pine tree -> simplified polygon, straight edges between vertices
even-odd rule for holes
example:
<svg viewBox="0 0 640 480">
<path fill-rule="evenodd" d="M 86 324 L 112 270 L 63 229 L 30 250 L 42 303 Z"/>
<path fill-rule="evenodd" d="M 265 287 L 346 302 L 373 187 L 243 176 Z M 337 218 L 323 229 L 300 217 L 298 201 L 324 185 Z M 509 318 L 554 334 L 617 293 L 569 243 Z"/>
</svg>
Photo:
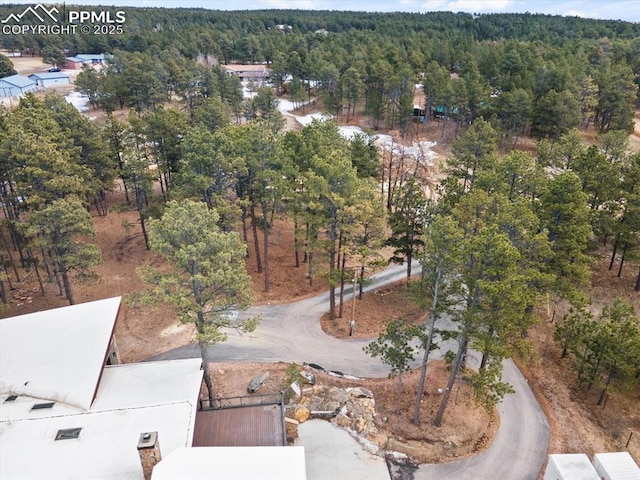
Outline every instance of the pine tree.
<svg viewBox="0 0 640 480">
<path fill-rule="evenodd" d="M 90 268 L 99 264 L 101 260 L 101 254 L 99 248 L 95 245 L 86 242 L 96 236 L 91 216 L 79 200 L 71 198 L 69 199 L 59 199 L 39 210 L 32 213 L 27 222 L 26 235 L 30 240 L 30 245 L 37 249 L 42 249 L 46 254 L 45 261 L 49 263 L 56 274 L 61 276 L 66 297 L 72 306 L 75 302 L 69 274 L 75 270 L 77 276 L 84 277 L 93 275 Z"/>
<path fill-rule="evenodd" d="M 208 368 L 208 347 L 227 338 L 223 328 L 229 327 L 244 331 L 253 331 L 257 322 L 256 318 L 237 320 L 231 315 L 231 311 L 246 309 L 252 302 L 251 280 L 244 266 L 246 247 L 235 232 L 221 232 L 218 223 L 218 216 L 215 210 L 209 209 L 204 203 L 185 200 L 180 203 L 173 201 L 167 203 L 165 212 L 161 219 L 152 219 L 149 223 L 149 243 L 152 249 L 163 255 L 169 263 L 170 270 L 156 269 L 148 265 L 137 271 L 149 288 L 143 296 L 132 296 L 132 302 L 143 300 L 151 302 L 157 301 L 171 305 L 176 313 L 180 322 L 194 324 L 204 367 L 204 379 L 208 390 L 210 405 L 214 399 L 214 392 Z"/>
</svg>

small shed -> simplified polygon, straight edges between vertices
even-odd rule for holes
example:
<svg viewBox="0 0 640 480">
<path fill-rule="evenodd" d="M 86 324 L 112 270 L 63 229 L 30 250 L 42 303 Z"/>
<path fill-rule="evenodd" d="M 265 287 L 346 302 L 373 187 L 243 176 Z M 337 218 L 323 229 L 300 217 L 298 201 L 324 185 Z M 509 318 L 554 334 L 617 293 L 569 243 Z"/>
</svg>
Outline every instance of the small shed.
<svg viewBox="0 0 640 480">
<path fill-rule="evenodd" d="M 640 480 L 640 469 L 628 452 L 612 452 L 610 453 L 600 453 L 594 455 L 593 465 L 601 478 L 605 480 Z"/>
<path fill-rule="evenodd" d="M 12 75 L 1 79 L 0 80 L 0 97 L 13 97 L 20 96 L 37 89 L 37 85 L 35 81 L 22 75 Z"/>
<path fill-rule="evenodd" d="M 39 87 L 44 87 L 44 88 L 61 85 L 66 85 L 70 84 L 69 75 L 65 73 L 61 72 L 43 72 L 29 75 L 28 78 L 36 82 Z"/>
<path fill-rule="evenodd" d="M 543 480 L 602 480 L 594 468 L 586 454 L 551 454 L 549 457 Z"/>
</svg>

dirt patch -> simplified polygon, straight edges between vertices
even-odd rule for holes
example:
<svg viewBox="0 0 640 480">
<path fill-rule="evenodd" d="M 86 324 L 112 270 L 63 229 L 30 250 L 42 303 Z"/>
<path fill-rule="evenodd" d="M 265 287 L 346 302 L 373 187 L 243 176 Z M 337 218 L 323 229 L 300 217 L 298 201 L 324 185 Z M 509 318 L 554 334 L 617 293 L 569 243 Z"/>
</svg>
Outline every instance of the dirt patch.
<svg viewBox="0 0 640 480">
<path fill-rule="evenodd" d="M 387 321 L 393 319 L 404 319 L 411 324 L 423 323 L 426 317 L 426 313 L 407 297 L 406 290 L 406 279 L 377 289 L 363 295 L 362 300 L 355 299 L 355 316 L 352 296 L 345 300 L 342 316 L 330 321 L 328 312 L 321 317 L 321 326 L 324 332 L 341 339 L 351 336 L 350 322 L 352 315 L 355 320 L 355 331 L 352 336 L 358 338 L 369 338 L 376 337 L 380 332 L 384 331 Z"/>
<path fill-rule="evenodd" d="M 101 250 L 103 261 L 95 270 L 99 277 L 96 281 L 86 284 L 74 282 L 73 287 L 76 304 L 110 297 L 121 296 L 143 289 L 143 283 L 136 273 L 136 268 L 147 262 L 158 266 L 164 262 L 160 256 L 146 249 L 140 228 L 136 223 L 138 212 L 132 211 L 117 212 L 112 208 L 124 201 L 124 193 L 118 189 L 108 194 L 108 203 L 112 209 L 105 217 L 93 216 L 97 236 L 95 241 Z M 156 309 L 130 307 L 124 301 L 121 305 L 116 328 L 116 340 L 122 361 L 127 363 L 140 361 L 173 348 L 190 343 L 193 339 L 193 329 L 190 325 L 180 326 L 169 307 L 160 307 Z M 10 308 L 0 312 L 0 318 L 34 312 L 69 305 L 55 284 L 44 282 L 45 296 L 40 295 L 36 276 L 32 273 L 12 290 Z M 123 222 L 134 225 L 131 229 L 124 229 Z"/>
<path fill-rule="evenodd" d="M 27 76 L 30 74 L 38 72 L 45 72 L 53 65 L 42 62 L 42 57 L 38 56 L 16 56 L 14 57 L 10 57 L 10 60 L 13 64 L 15 69 L 20 75 Z"/>
<path fill-rule="evenodd" d="M 430 362 L 425 391 L 420 404 L 421 425 L 417 426 L 411 423 L 419 375 L 418 370 L 403 375 L 403 394 L 397 411 L 397 379 L 350 379 L 338 377 L 306 368 L 314 374 L 318 385 L 343 388 L 362 386 L 373 392 L 376 406 L 375 424 L 380 434 L 391 439 L 390 446 L 405 447 L 421 462 L 438 462 L 462 458 L 483 450 L 489 446 L 499 426 L 498 415 L 488 413 L 473 402 L 471 386 L 460 380 L 455 386 L 441 428 L 436 428 L 430 425 L 442 397 L 438 390 L 446 385 L 448 373 L 443 361 Z M 269 372 L 269 378 L 256 394 L 279 393 L 288 387 L 286 380 L 289 364 L 280 362 L 275 364 L 251 363 L 246 364 L 226 363 L 211 363 L 212 378 L 216 389 L 216 397 L 223 398 L 248 395 L 247 386 L 252 379 L 264 372 Z"/>
<path fill-rule="evenodd" d="M 296 262 L 294 244 L 294 229 L 293 222 L 281 219 L 275 219 L 269 239 L 269 290 L 265 292 L 265 272 L 258 273 L 254 239 L 252 229 L 248 228 L 247 237 L 247 243 L 249 255 L 246 261 L 247 270 L 252 279 L 253 288 L 256 298 L 256 304 L 287 303 L 309 297 L 323 292 L 328 289 L 327 277 L 323 277 L 324 265 L 318 265 L 318 272 L 310 283 L 308 275 L 308 264 L 304 262 L 304 254 L 299 251 L 299 266 L 296 267 Z M 263 239 L 262 232 L 258 229 L 258 240 L 261 259 L 264 259 Z M 321 255 L 315 258 L 320 263 Z"/>
<path fill-rule="evenodd" d="M 640 463 L 640 386 L 634 391 L 612 391 L 604 407 L 596 405 L 600 391 L 596 386 L 589 393 L 577 388 L 576 375 L 571 366 L 569 358 L 561 358 L 561 349 L 553 337 L 556 320 L 560 322 L 568 306 L 559 304 L 539 312 L 540 323 L 531 330 L 529 336 L 535 348 L 534 361 L 527 364 L 523 362 L 518 363 L 548 419 L 551 431 L 550 453 L 585 453 L 590 456 L 600 452 L 627 450 Z M 624 268 L 621 277 L 617 277 L 618 263 L 612 271 L 608 270 L 610 253 L 603 251 L 593 270 L 591 297 L 593 304 L 590 308 L 597 313 L 604 304 L 611 304 L 616 297 L 624 298 L 640 312 L 640 295 L 633 291 L 638 266 L 629 265 Z"/>
</svg>

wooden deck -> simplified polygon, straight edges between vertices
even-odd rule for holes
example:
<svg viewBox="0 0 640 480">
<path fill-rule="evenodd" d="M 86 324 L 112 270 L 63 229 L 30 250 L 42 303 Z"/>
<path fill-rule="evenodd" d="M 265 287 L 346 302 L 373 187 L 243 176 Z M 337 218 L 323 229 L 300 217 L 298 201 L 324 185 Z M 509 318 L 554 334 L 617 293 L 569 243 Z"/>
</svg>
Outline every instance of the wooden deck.
<svg viewBox="0 0 640 480">
<path fill-rule="evenodd" d="M 284 446 L 284 437 L 281 408 L 279 404 L 272 404 L 246 407 L 209 410 L 198 410 L 196 415 L 193 444 L 194 447 L 209 446 Z"/>
</svg>

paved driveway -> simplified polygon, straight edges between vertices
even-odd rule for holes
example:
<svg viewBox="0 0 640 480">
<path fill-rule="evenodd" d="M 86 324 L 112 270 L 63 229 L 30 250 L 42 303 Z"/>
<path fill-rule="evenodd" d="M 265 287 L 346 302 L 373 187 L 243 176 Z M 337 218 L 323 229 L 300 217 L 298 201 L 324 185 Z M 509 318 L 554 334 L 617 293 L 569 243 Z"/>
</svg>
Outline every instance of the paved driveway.
<svg viewBox="0 0 640 480">
<path fill-rule="evenodd" d="M 265 305 L 251 308 L 245 315 L 261 314 L 262 320 L 254 332 L 241 335 L 234 331 L 229 332 L 228 341 L 210 347 L 209 355 L 210 361 L 241 362 L 277 362 L 316 363 L 327 369 L 362 377 L 386 377 L 389 370 L 379 359 L 370 357 L 363 352 L 363 348 L 370 340 L 338 339 L 326 335 L 321 329 L 319 319 L 328 308 L 328 293 L 287 305 Z M 478 455 L 464 460 L 435 465 L 422 465 L 413 473 L 416 480 L 425 479 L 480 479 L 521 480 L 536 479 L 546 459 L 549 440 L 549 429 L 544 415 L 524 378 L 510 359 L 504 362 L 503 378 L 514 387 L 515 393 L 507 396 L 498 407 L 501 422 L 497 435 L 489 449 Z M 366 289 L 374 289 L 382 285 L 404 278 L 407 270 L 402 266 L 393 266 L 376 276 Z M 200 357 L 198 345 L 188 345 L 154 357 L 153 360 Z M 441 350 L 435 354 L 443 354 L 448 348 L 441 343 Z"/>
</svg>

